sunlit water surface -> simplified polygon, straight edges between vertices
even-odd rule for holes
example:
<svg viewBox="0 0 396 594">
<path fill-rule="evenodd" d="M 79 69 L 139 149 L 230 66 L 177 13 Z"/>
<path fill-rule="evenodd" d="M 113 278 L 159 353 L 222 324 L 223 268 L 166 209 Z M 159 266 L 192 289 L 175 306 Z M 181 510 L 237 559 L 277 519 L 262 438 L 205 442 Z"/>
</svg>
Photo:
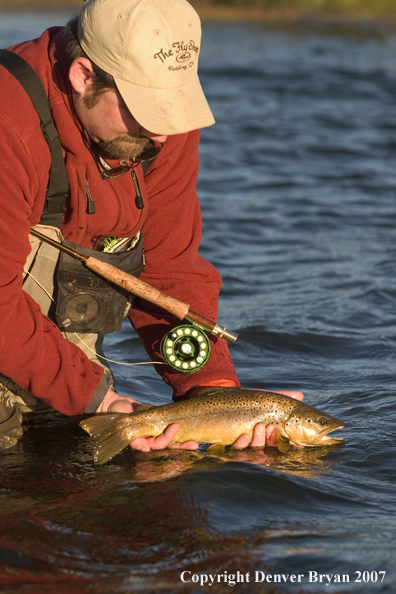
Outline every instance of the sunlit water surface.
<svg viewBox="0 0 396 594">
<path fill-rule="evenodd" d="M 224 278 L 219 320 L 240 335 L 231 352 L 243 386 L 303 390 L 306 401 L 346 421 L 345 445 L 328 450 L 292 451 L 282 456 L 273 450 L 229 455 L 226 461 L 206 457 L 204 453 L 122 454 L 101 468 L 92 464 L 92 443 L 74 421 L 57 414 L 27 420 L 24 441 L 0 457 L 0 585 L 3 594 L 174 592 L 368 593 L 393 592 L 396 584 L 395 454 L 396 244 L 395 240 L 396 134 L 396 36 L 381 26 L 358 25 L 353 36 L 342 31 L 328 36 L 322 26 L 304 31 L 275 30 L 256 24 L 205 24 L 200 77 L 218 124 L 202 132 L 199 187 L 204 223 L 202 254 L 218 266 Z M 168 402 L 171 395 L 150 366 L 126 367 L 113 365 L 119 391 L 156 404 Z M 39 34 L 47 25 L 64 23 L 70 13 L 7 13 L 0 13 L 1 47 Z M 136 337 L 126 325 L 121 333 L 108 336 L 105 353 L 112 359 L 125 362 L 148 360 Z M 194 581 L 210 574 L 217 580 L 211 587 Z M 283 581 L 274 583 L 259 581 L 268 573 Z M 229 575 L 239 573 L 234 587 Z"/>
</svg>

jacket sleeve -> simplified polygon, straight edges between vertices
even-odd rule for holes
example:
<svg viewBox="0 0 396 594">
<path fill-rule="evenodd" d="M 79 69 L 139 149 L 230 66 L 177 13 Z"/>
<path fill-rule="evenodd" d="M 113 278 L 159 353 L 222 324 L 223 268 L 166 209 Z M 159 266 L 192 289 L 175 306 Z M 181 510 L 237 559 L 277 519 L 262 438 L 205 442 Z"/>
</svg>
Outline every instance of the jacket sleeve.
<svg viewBox="0 0 396 594">
<path fill-rule="evenodd" d="M 196 191 L 196 183 L 198 172 L 198 153 L 199 131 L 191 133 L 168 138 L 161 153 L 146 176 L 146 185 L 149 198 L 149 209 L 143 228 L 146 263 L 141 279 L 167 294 L 189 304 L 191 309 L 212 320 L 217 322 L 218 297 L 221 286 L 220 273 L 198 253 L 201 237 L 201 213 Z M 173 387 L 173 399 L 179 399 L 193 386 L 218 379 L 230 381 L 239 386 L 226 341 L 211 335 L 211 356 L 205 366 L 194 374 L 184 375 L 162 365 L 155 367 L 166 383 Z M 137 308 L 132 309 L 130 318 L 152 360 L 160 360 L 160 343 L 164 333 L 183 322 L 150 304 L 139 299 Z"/>
<path fill-rule="evenodd" d="M 12 106 L 4 105 L 0 115 L 0 135 L 2 146 L 0 153 L 0 259 L 0 372 L 14 381 L 18 386 L 67 415 L 77 415 L 83 412 L 102 382 L 103 368 L 90 362 L 78 347 L 68 342 L 54 323 L 41 313 L 40 306 L 22 289 L 22 278 L 25 262 L 31 248 L 28 237 L 31 226 L 38 223 L 43 205 L 48 176 L 50 160 L 48 148 L 41 134 L 38 119 L 27 97 L 14 100 L 13 105 L 18 104 L 19 112 L 16 117 Z M 7 97 L 18 95 L 17 83 L 7 85 L 14 93 L 6 93 Z"/>
</svg>

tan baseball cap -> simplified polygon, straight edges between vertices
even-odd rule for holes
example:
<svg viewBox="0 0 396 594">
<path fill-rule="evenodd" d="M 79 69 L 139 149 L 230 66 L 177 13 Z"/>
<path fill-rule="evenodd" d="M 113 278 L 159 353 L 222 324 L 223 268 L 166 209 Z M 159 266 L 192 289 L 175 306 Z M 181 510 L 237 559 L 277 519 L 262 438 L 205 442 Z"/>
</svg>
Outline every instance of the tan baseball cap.
<svg viewBox="0 0 396 594">
<path fill-rule="evenodd" d="M 195 10 L 186 0 L 88 0 L 82 8 L 79 21 L 79 37 L 80 43 L 87 56 L 103 70 L 113 76 L 117 87 L 130 112 L 140 125 L 153 133 L 163 135 L 178 134 L 213 125 L 214 119 L 203 92 L 197 73 L 201 39 L 201 29 L 200 20 Z"/>
</svg>

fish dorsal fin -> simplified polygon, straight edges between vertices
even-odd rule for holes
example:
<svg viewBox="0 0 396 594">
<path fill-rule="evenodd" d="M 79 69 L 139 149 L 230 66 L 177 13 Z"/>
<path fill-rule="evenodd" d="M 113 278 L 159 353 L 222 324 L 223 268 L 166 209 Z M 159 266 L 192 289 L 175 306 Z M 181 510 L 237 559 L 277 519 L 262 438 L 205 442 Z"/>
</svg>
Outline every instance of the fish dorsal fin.
<svg viewBox="0 0 396 594">
<path fill-rule="evenodd" d="M 216 393 L 225 394 L 223 393 L 230 389 L 231 388 L 217 387 L 213 387 L 209 386 L 207 387 L 202 387 L 202 388 L 199 392 L 199 397 L 204 396 L 208 394 L 212 394 L 215 395 Z"/>
<path fill-rule="evenodd" d="M 136 410 L 137 413 L 145 412 L 154 408 L 156 408 L 155 405 L 148 403 L 143 403 L 139 405 Z"/>
<path fill-rule="evenodd" d="M 277 447 L 280 452 L 285 453 L 289 450 L 290 446 L 290 440 L 283 436 L 278 434 Z"/>
</svg>

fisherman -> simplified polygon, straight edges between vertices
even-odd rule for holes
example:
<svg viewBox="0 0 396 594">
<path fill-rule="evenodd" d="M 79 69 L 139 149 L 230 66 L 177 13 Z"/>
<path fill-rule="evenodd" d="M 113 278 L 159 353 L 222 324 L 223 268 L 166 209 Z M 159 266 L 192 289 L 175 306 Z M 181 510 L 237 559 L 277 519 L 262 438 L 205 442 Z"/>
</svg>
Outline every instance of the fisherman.
<svg viewBox="0 0 396 594">
<path fill-rule="evenodd" d="M 218 271 L 198 254 L 201 232 L 201 216 L 196 192 L 199 130 L 215 123 L 196 74 L 202 34 L 197 13 L 185 0 L 88 0 L 66 27 L 50 27 L 37 39 L 18 44 L 9 49 L 29 64 L 38 75 L 47 95 L 52 119 L 62 147 L 54 166 L 57 143 L 53 138 L 50 124 L 41 122 L 33 100 L 38 91 L 24 88 L 12 68 L 1 66 L 0 135 L 2 143 L 0 189 L 0 372 L 0 448 L 12 447 L 22 434 L 22 413 L 54 409 L 70 416 L 112 412 L 136 412 L 138 401 L 115 392 L 113 376 L 102 355 L 103 335 L 119 329 L 126 314 L 152 360 L 161 361 L 159 350 L 162 337 L 180 321 L 151 304 L 137 299 L 131 308 L 126 296 L 97 285 L 81 263 L 71 264 L 59 251 L 29 234 L 32 227 L 60 242 L 85 250 L 84 254 L 101 256 L 171 296 L 189 303 L 194 310 L 215 320 L 221 280 Z M 202 386 L 240 387 L 225 340 L 212 338 L 211 358 L 197 374 L 183 375 L 162 364 L 155 368 L 172 390 L 174 401 L 197 396 Z M 138 438 L 131 446 L 144 451 L 168 447 L 178 427 L 172 424 L 159 438 Z M 276 442 L 276 431 L 258 424 L 251 443 L 254 447 Z M 234 447 L 243 448 L 250 444 L 250 436 L 240 436 Z M 195 449 L 194 441 L 172 446 Z"/>
</svg>

